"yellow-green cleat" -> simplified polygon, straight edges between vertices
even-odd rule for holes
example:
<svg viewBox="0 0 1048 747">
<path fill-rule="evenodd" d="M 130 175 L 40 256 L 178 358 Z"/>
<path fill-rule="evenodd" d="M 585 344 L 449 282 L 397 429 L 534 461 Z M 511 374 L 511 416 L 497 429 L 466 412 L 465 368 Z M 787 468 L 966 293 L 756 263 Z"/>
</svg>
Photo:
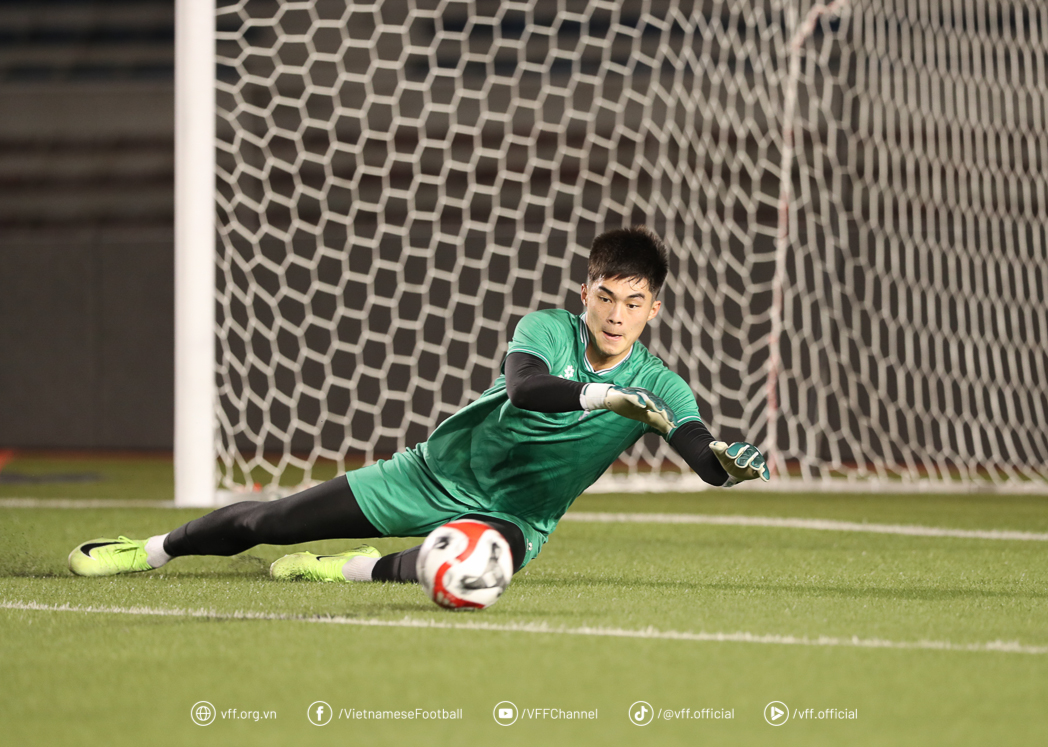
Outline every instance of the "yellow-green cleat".
<svg viewBox="0 0 1048 747">
<path fill-rule="evenodd" d="M 121 536 L 117 539 L 97 539 L 81 544 L 69 554 L 68 563 L 70 570 L 76 575 L 92 577 L 107 576 L 152 570 L 153 568 L 148 562 L 145 548 L 146 540 L 138 541 Z"/>
<path fill-rule="evenodd" d="M 348 582 L 342 572 L 343 567 L 349 559 L 360 556 L 377 559 L 382 555 L 377 549 L 367 545 L 363 545 L 351 551 L 332 555 L 317 555 L 307 552 L 303 552 L 287 555 L 277 560 L 271 565 L 270 573 L 273 578 L 279 580 L 301 580 L 331 582 Z"/>
</svg>

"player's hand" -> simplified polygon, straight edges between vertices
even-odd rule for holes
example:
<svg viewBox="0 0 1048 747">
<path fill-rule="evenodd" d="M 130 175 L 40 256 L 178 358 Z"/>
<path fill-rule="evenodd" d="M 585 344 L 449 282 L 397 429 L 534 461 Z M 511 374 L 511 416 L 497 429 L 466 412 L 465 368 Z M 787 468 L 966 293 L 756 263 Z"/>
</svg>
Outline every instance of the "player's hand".
<svg viewBox="0 0 1048 747">
<path fill-rule="evenodd" d="M 645 423 L 664 434 L 669 433 L 675 426 L 675 417 L 671 408 L 662 400 L 646 389 L 634 387 L 623 387 L 604 384 L 588 384 L 583 392 L 582 399 L 583 408 L 588 411 L 596 409 L 608 409 L 621 416 Z"/>
<path fill-rule="evenodd" d="M 721 441 L 714 441 L 709 446 L 729 476 L 729 480 L 725 483 L 725 487 L 730 487 L 741 482 L 759 478 L 766 482 L 770 481 L 770 471 L 761 452 L 753 445 L 743 442 L 735 442 L 730 445 Z"/>
</svg>

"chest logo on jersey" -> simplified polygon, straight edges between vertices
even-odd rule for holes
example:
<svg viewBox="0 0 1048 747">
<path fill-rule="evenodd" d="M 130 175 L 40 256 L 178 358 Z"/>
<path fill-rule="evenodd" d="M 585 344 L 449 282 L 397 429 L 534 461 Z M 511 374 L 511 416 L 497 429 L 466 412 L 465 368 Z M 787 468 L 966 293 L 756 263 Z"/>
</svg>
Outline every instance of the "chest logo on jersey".
<svg viewBox="0 0 1048 747">
<path fill-rule="evenodd" d="M 572 365 L 568 365 L 564 370 L 561 378 L 570 379 L 574 378 L 575 374 L 575 367 Z"/>
</svg>

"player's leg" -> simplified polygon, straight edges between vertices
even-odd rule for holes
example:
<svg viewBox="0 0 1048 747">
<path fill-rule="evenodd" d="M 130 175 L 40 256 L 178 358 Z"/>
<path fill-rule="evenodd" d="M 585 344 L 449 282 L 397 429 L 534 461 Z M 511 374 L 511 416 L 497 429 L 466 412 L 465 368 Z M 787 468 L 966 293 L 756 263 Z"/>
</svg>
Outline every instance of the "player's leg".
<svg viewBox="0 0 1048 747">
<path fill-rule="evenodd" d="M 219 509 L 184 525 L 165 536 L 164 549 L 171 557 L 190 555 L 235 555 L 259 544 L 285 545 L 327 539 L 366 538 L 382 536 L 361 511 L 344 476 L 340 476 L 299 493 L 276 501 L 264 502 L 253 501 L 238 503 Z"/>
<path fill-rule="evenodd" d="M 224 507 L 188 523 L 165 535 L 158 535 L 146 540 L 131 540 L 127 538 L 93 540 L 75 548 L 69 558 L 70 569 L 78 575 L 99 576 L 150 570 L 161 566 L 174 557 L 189 555 L 208 555 L 231 556 L 261 544 L 291 544 L 332 538 L 364 538 L 382 536 L 361 511 L 344 475 L 287 498 L 269 502 L 248 501 Z M 365 553 L 377 558 L 377 552 L 370 548 Z"/>
<path fill-rule="evenodd" d="M 401 552 L 395 553 L 381 557 L 374 565 L 369 578 L 359 579 L 378 581 L 408 583 L 418 583 L 416 564 L 420 545 Z M 510 547 L 515 574 L 521 567 L 525 558 L 526 541 L 519 527 L 513 523 L 500 518 L 490 517 L 477 514 L 471 514 L 457 518 L 473 519 L 492 525 L 506 540 Z"/>
</svg>

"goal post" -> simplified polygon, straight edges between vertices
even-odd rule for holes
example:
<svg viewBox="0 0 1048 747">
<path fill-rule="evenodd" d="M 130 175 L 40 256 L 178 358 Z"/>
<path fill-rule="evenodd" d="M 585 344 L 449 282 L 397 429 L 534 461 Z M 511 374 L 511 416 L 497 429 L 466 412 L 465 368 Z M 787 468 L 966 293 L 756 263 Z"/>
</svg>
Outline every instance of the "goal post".
<svg viewBox="0 0 1048 747">
<path fill-rule="evenodd" d="M 279 494 L 414 445 L 494 381 L 514 325 L 538 307 L 579 310 L 589 244 L 604 229 L 643 222 L 664 237 L 672 260 L 662 311 L 642 341 L 691 385 L 712 431 L 723 440 L 747 440 L 765 449 L 778 474 L 770 489 L 1048 492 L 1048 245 L 1044 223 L 1048 150 L 1048 9 L 1023 0 L 869 1 L 753 0 L 533 0 L 219 1 L 217 6 L 183 1 L 177 7 L 210 14 L 212 59 L 190 52 L 211 71 L 178 90 L 212 111 L 208 161 L 188 159 L 190 125 L 179 116 L 178 271 L 195 289 L 179 293 L 179 351 L 195 339 L 197 379 L 179 367 L 178 419 L 175 470 L 184 480 L 176 502 L 209 501 L 245 493 Z M 695 490 L 705 486 L 664 442 L 643 439 L 595 486 L 596 490 Z M 188 331 L 210 325 L 209 343 Z M 196 212 L 210 189 L 209 216 Z"/>
<path fill-rule="evenodd" d="M 175 392 L 174 443 L 175 503 L 179 506 L 214 506 L 216 482 L 215 439 L 215 280 L 215 0 L 176 0 L 175 145 Z"/>
</svg>

